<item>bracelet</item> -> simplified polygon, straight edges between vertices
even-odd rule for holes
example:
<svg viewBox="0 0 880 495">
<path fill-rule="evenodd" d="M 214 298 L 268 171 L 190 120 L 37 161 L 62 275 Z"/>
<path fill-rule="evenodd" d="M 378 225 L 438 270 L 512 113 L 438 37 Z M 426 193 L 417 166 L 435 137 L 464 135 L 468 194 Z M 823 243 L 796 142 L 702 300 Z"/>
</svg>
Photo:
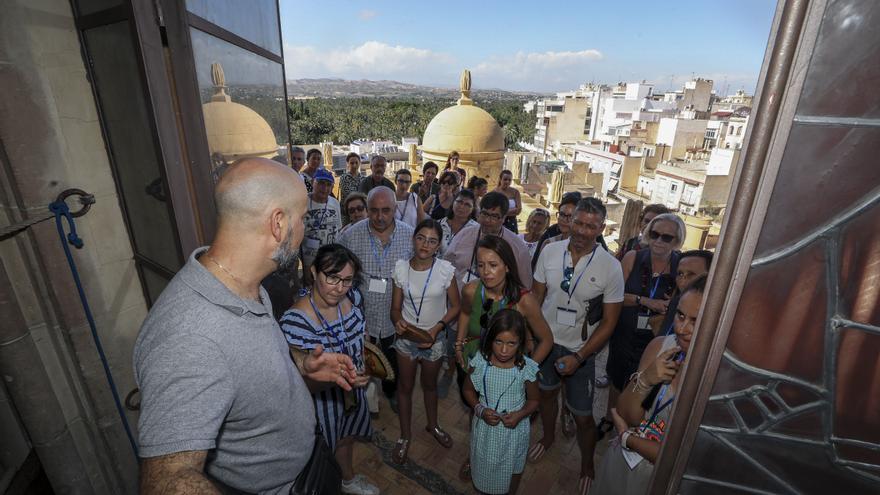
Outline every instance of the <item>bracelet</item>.
<svg viewBox="0 0 880 495">
<path fill-rule="evenodd" d="M 634 393 L 638 393 L 648 391 L 653 388 L 642 380 L 643 371 L 637 371 L 630 376 L 629 380 L 633 385 L 632 390 Z"/>
<path fill-rule="evenodd" d="M 482 415 L 485 409 L 485 408 L 484 404 L 478 403 L 474 408 L 474 413 L 478 418 L 482 418 Z"/>
<path fill-rule="evenodd" d="M 462 341 L 457 341 L 454 343 L 454 347 L 455 349 L 459 349 L 463 348 L 464 344 L 464 342 Z"/>
<path fill-rule="evenodd" d="M 577 352 L 573 353 L 573 354 L 575 358 L 578 362 L 578 364 L 582 364 L 584 362 L 584 358 L 580 356 L 581 355 Z"/>
<path fill-rule="evenodd" d="M 631 436 L 631 432 L 630 430 L 626 430 L 620 434 L 620 441 L 621 447 L 625 450 L 630 451 L 631 449 L 627 446 L 627 442 L 630 436 Z"/>
<path fill-rule="evenodd" d="M 638 306 L 641 306 L 641 296 L 639 295 L 637 295 L 635 301 Z"/>
</svg>

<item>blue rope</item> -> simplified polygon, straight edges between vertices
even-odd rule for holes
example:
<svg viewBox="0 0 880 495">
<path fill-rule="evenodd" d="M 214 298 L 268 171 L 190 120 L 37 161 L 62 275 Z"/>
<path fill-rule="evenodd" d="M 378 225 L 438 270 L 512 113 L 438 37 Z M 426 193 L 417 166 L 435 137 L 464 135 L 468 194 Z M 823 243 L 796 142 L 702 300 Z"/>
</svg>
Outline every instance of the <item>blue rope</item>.
<svg viewBox="0 0 880 495">
<path fill-rule="evenodd" d="M 92 336 L 106 375 L 116 407 L 132 449 L 137 458 L 138 452 L 136 443 L 121 403 L 113 377 L 96 328 L 96 324 L 91 311 L 74 261 L 69 247 L 68 242 L 78 249 L 82 248 L 84 241 L 77 235 L 74 220 L 65 201 L 57 201 L 49 204 L 49 210 L 55 214 L 56 225 L 60 238 L 78 293 L 84 311 L 90 327 Z M 65 236 L 62 218 L 66 218 L 70 232 Z"/>
</svg>

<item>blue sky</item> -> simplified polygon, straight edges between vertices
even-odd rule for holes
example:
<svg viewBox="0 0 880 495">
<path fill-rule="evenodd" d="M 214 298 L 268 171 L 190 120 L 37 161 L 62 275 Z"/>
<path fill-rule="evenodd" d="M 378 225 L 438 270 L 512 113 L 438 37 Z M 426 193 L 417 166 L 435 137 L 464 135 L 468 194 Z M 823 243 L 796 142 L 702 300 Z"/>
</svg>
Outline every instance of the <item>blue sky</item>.
<svg viewBox="0 0 880 495">
<path fill-rule="evenodd" d="M 680 86 L 692 76 L 714 79 L 716 92 L 743 90 L 754 92 L 776 5 L 772 0 L 687 0 L 614 2 L 587 0 L 522 2 L 511 0 L 436 1 L 280 0 L 287 78 L 385 79 L 436 86 L 457 86 L 461 69 L 470 68 L 474 87 L 553 92 L 573 89 L 583 82 L 649 81 L 661 89 Z"/>
</svg>

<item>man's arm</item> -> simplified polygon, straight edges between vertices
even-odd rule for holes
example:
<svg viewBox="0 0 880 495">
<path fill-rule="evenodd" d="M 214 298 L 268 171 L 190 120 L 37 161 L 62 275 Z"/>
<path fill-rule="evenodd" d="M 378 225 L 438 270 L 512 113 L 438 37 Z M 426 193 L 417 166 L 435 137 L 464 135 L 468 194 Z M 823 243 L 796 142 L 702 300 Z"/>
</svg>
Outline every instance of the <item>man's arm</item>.
<svg viewBox="0 0 880 495">
<path fill-rule="evenodd" d="M 221 494 L 217 487 L 203 474 L 207 451 L 185 451 L 171 454 L 143 459 L 140 466 L 140 494 L 147 495 Z"/>
</svg>

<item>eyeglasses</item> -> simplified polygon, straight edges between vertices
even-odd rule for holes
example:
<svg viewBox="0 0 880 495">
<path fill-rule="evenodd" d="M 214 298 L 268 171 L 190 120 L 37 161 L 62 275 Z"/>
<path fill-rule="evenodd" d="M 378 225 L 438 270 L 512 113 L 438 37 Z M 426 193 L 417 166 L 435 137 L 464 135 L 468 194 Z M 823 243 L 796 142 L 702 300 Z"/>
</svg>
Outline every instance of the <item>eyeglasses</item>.
<svg viewBox="0 0 880 495">
<path fill-rule="evenodd" d="M 662 242 L 667 243 L 672 243 L 676 239 L 676 235 L 666 234 L 662 234 L 655 231 L 651 230 L 648 235 L 651 240 L 656 240 L 659 238 Z"/>
<path fill-rule="evenodd" d="M 329 275 L 322 272 L 325 278 L 326 283 L 330 285 L 337 286 L 341 283 L 343 287 L 351 287 L 354 282 L 354 277 L 346 278 L 341 278 L 336 275 Z"/>
<path fill-rule="evenodd" d="M 490 213 L 484 210 L 480 212 L 480 216 L 489 219 L 497 221 L 499 221 L 503 218 L 500 214 L 492 213 Z"/>
<path fill-rule="evenodd" d="M 563 273 L 563 278 L 560 284 L 560 288 L 567 293 L 569 292 L 574 271 L 574 267 L 565 267 Z"/>
<path fill-rule="evenodd" d="M 439 239 L 433 238 L 429 238 L 422 235 L 417 235 L 413 238 L 418 242 L 426 244 L 430 247 L 434 247 L 440 244 Z"/>
<path fill-rule="evenodd" d="M 573 216 L 573 214 L 569 213 L 557 212 L 556 215 L 558 220 L 566 221 L 567 222 L 571 220 Z"/>
<path fill-rule="evenodd" d="M 348 207 L 347 211 L 349 215 L 353 213 L 363 212 L 366 208 L 365 206 L 361 205 L 362 206 L 358 206 Z"/>
</svg>

